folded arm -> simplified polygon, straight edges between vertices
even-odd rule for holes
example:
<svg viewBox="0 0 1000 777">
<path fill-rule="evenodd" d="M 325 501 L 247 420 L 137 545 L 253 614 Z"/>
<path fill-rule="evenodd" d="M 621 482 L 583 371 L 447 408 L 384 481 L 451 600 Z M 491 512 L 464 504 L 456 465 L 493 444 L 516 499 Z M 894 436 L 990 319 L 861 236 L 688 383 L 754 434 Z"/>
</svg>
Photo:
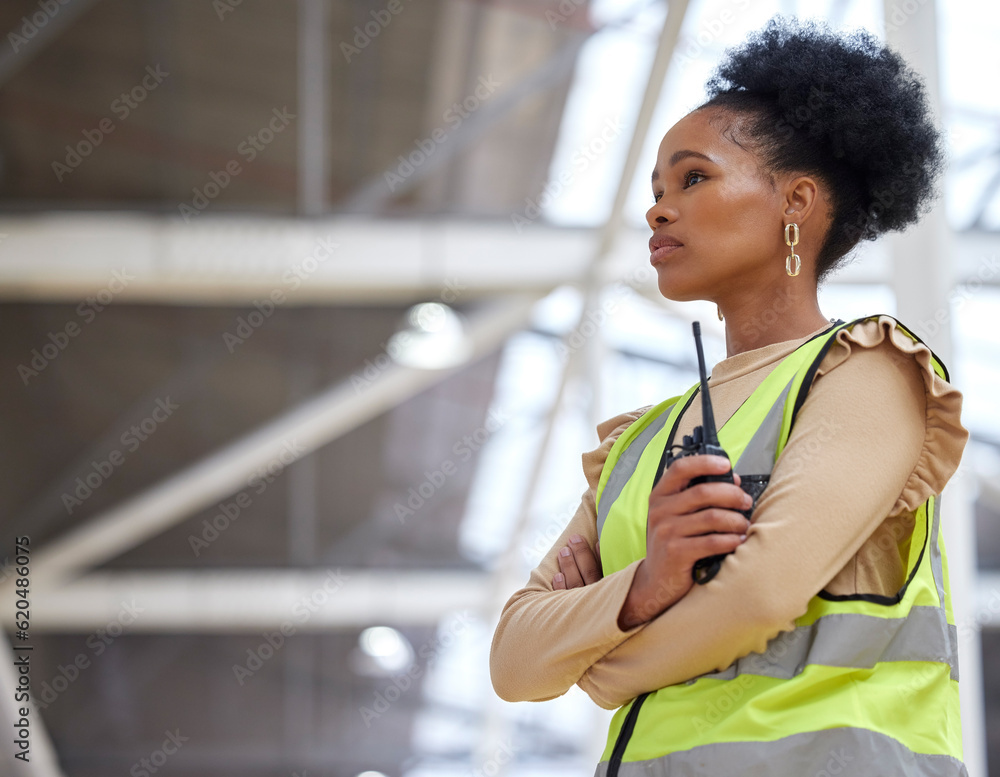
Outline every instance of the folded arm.
<svg viewBox="0 0 1000 777">
<path fill-rule="evenodd" d="M 578 683 L 602 707 L 613 709 L 642 693 L 691 679 L 705 673 L 724 669 L 741 656 L 765 650 L 767 642 L 782 631 L 794 629 L 794 620 L 806 611 L 809 601 L 841 570 L 888 515 L 914 469 L 925 440 L 925 401 L 923 383 L 914 360 L 887 359 L 883 348 L 860 351 L 838 369 L 816 381 L 756 510 L 745 542 L 728 557 L 714 580 L 698 587 L 593 664 Z"/>
<path fill-rule="evenodd" d="M 594 495 L 608 453 L 618 436 L 642 414 L 640 410 L 611 418 L 598 428 L 601 446 L 583 455 L 584 473 L 589 485 L 574 516 L 562 534 L 531 574 L 527 584 L 510 598 L 504 607 L 492 643 L 490 662 L 493 685 L 499 696 L 509 701 L 540 701 L 561 695 L 574 685 L 594 662 L 638 629 L 624 631 L 618 627 L 617 617 L 628 592 L 637 562 L 619 572 L 584 587 L 565 590 L 565 584 L 553 579 L 562 572 L 558 552 L 568 545 L 570 537 L 577 536 L 591 549 L 596 545 L 597 537 Z"/>
</svg>

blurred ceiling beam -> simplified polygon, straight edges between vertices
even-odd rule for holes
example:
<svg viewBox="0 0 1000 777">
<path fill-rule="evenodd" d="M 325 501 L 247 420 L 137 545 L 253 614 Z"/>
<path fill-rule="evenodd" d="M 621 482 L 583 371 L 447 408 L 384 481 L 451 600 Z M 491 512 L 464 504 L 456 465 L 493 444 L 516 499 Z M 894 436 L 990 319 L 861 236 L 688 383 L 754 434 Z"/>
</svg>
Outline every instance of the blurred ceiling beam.
<svg viewBox="0 0 1000 777">
<path fill-rule="evenodd" d="M 452 303 L 509 291 L 543 292 L 565 283 L 578 283 L 594 250 L 598 229 L 559 227 L 536 221 L 519 231 L 508 221 L 458 218 L 412 219 L 345 217 L 319 220 L 206 217 L 189 225 L 178 219 L 135 213 L 64 213 L 0 217 L 0 300 L 80 303 L 108 285 L 116 271 L 133 276 L 115 301 L 129 303 L 188 304 L 248 306 L 276 292 L 285 293 L 282 305 L 373 304 L 439 299 Z M 970 231 L 955 234 L 951 254 L 954 259 L 957 303 L 984 287 L 1000 286 L 1000 233 Z M 628 278 L 638 271 L 648 272 L 648 228 L 623 227 L 600 270 L 603 283 Z M 885 241 L 859 246 L 858 259 L 836 275 L 831 284 L 891 284 L 891 268 Z M 651 281 L 636 290 L 658 296 Z"/>
<path fill-rule="evenodd" d="M 121 633 L 237 633 L 280 629 L 284 623 L 296 633 L 327 631 L 332 628 L 361 628 L 373 625 L 435 625 L 452 613 L 481 612 L 488 600 L 489 573 L 468 571 L 417 571 L 331 568 L 327 569 L 280 569 L 196 570 L 157 572 L 94 572 L 65 586 L 46 588 L 32 599 L 31 632 L 92 633 L 113 638 Z M 14 608 L 6 608 L 2 616 L 10 626 Z"/>
<path fill-rule="evenodd" d="M 219 218 L 191 223 L 139 214 L 63 214 L 0 218 L 0 299 L 78 302 L 107 286 L 115 271 L 132 276 L 116 301 L 246 306 L 277 291 L 285 292 L 283 305 L 360 304 L 436 298 L 451 303 L 505 291 L 547 291 L 579 276 L 592 249 L 595 230 L 558 228 L 532 223 L 519 233 L 509 221 L 454 219 L 437 220 L 344 218 L 316 221 L 293 219 L 263 220 L 251 217 Z M 648 267 L 647 234 L 637 231 L 614 255 L 615 271 Z"/>
<path fill-rule="evenodd" d="M 144 490 L 119 505 L 84 522 L 37 551 L 32 563 L 33 583 L 52 586 L 115 557 L 196 513 L 237 492 L 252 474 L 280 459 L 284 464 L 291 450 L 295 461 L 460 370 L 473 361 L 497 350 L 512 333 L 528 325 L 538 295 L 513 295 L 483 306 L 469 317 L 467 331 L 472 353 L 466 363 L 446 369 L 428 370 L 405 367 L 390 361 L 382 372 L 361 390 L 348 378 L 185 469 Z M 0 591 L 13 597 L 11 577 Z"/>
<path fill-rule="evenodd" d="M 509 221 L 448 218 L 428 220 L 351 217 L 318 220 L 205 217 L 192 223 L 146 214 L 106 213 L 65 213 L 0 217 L 0 300 L 79 303 L 108 286 L 115 271 L 133 276 L 115 301 L 129 303 L 190 304 L 249 306 L 277 291 L 284 294 L 282 305 L 363 304 L 438 299 L 451 303 L 509 291 L 545 292 L 564 283 L 578 283 L 594 250 L 598 230 L 531 223 L 518 232 Z M 1000 235 L 980 232 L 958 233 L 953 248 L 958 283 L 970 283 L 968 292 L 1000 282 Z M 604 283 L 627 278 L 641 270 L 653 286 L 648 264 L 648 228 L 623 227 L 600 270 Z M 867 244 L 859 249 L 860 260 L 846 267 L 831 283 L 890 283 L 890 267 L 884 246 Z"/>
</svg>

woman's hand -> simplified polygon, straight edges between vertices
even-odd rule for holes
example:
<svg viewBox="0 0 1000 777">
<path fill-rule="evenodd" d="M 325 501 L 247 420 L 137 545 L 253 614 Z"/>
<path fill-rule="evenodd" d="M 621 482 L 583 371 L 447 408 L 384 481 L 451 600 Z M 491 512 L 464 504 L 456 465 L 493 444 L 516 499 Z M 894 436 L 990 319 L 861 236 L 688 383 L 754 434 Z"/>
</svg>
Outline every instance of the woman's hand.
<svg viewBox="0 0 1000 777">
<path fill-rule="evenodd" d="M 730 462 L 724 456 L 699 455 L 679 458 L 667 469 L 650 494 L 647 522 L 647 553 L 636 570 L 631 587 L 618 617 L 619 628 L 626 630 L 651 620 L 684 596 L 693 586 L 692 569 L 696 561 L 702 558 L 731 552 L 744 541 L 750 523 L 739 511 L 750 507 L 753 499 L 739 487 L 740 477 L 734 473 L 735 483 L 709 482 L 688 487 L 690 480 L 703 475 L 720 475 L 730 470 Z"/>
<path fill-rule="evenodd" d="M 552 584 L 553 590 L 567 590 L 594 583 L 602 579 L 602 572 L 599 553 L 599 541 L 594 552 L 583 538 L 575 534 L 570 537 L 570 543 L 559 551 L 558 561 L 561 572 L 557 573 L 553 576 Z"/>
</svg>

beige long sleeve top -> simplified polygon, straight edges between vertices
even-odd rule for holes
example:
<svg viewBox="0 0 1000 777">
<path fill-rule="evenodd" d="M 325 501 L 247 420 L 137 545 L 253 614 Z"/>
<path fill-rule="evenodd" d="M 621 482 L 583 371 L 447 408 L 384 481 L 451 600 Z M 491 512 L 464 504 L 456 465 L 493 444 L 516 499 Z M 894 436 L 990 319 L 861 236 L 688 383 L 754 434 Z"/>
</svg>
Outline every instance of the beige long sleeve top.
<svg viewBox="0 0 1000 777">
<path fill-rule="evenodd" d="M 614 440 L 648 408 L 617 415 L 597 426 L 601 446 L 582 456 L 588 486 L 574 517 L 522 587 L 505 604 L 491 647 L 491 672 L 495 691 L 507 701 L 544 700 L 559 696 L 578 683 L 598 705 L 611 710 L 646 692 L 722 669 L 746 654 L 765 651 L 768 640 L 793 626 L 817 592 L 895 594 L 903 582 L 914 511 L 932 494 L 940 492 L 959 465 L 968 434 L 960 420 L 962 394 L 934 373 L 928 349 L 897 330 L 894 319 L 882 317 L 839 332 L 822 362 L 786 446 L 755 509 L 747 537 L 709 584 L 697 586 L 652 621 L 624 632 L 616 622 L 639 561 L 582 589 L 552 590 L 552 576 L 558 571 L 557 552 L 577 533 L 593 546 L 597 539 L 595 494 L 603 465 Z M 810 336 L 737 354 L 715 365 L 709 382 L 717 424 L 722 425 L 782 359 Z M 701 422 L 700 403 L 692 403 L 679 422 L 677 439 Z"/>
</svg>

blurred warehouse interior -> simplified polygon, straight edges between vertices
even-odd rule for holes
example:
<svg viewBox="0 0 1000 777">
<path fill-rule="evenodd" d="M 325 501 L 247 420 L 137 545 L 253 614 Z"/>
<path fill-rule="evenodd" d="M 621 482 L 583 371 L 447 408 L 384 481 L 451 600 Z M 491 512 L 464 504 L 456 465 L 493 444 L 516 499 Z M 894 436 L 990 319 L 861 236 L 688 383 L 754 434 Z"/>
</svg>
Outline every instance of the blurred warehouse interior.
<svg viewBox="0 0 1000 777">
<path fill-rule="evenodd" d="M 12 628 L 14 537 L 32 542 L 33 759 L 19 775 L 99 777 L 115 774 L 372 777 L 591 774 L 609 718 L 577 689 L 547 704 L 506 704 L 491 692 L 486 656 L 499 608 L 558 536 L 585 488 L 579 455 L 597 446 L 597 422 L 676 393 L 696 376 L 689 322 L 703 320 L 712 364 L 726 355 L 713 305 L 663 301 L 647 262 L 648 170 L 662 132 L 700 100 L 702 84 L 724 49 L 780 11 L 885 33 L 929 79 L 947 131 L 952 164 L 940 206 L 912 233 L 870 246 L 822 292 L 826 315 L 898 314 L 944 358 L 963 393 L 972 440 L 947 498 L 952 582 L 958 597 L 967 760 L 972 776 L 1000 773 L 1000 418 L 993 399 L 1000 344 L 994 329 L 1000 250 L 1000 97 L 983 86 L 999 69 L 1000 11 L 982 4 L 764 0 L 421 0 L 5 0 L 0 12 L 0 333 L 0 463 L 0 613 L 8 639 Z M 14 675 L 0 673 L 4 699 Z"/>
</svg>

